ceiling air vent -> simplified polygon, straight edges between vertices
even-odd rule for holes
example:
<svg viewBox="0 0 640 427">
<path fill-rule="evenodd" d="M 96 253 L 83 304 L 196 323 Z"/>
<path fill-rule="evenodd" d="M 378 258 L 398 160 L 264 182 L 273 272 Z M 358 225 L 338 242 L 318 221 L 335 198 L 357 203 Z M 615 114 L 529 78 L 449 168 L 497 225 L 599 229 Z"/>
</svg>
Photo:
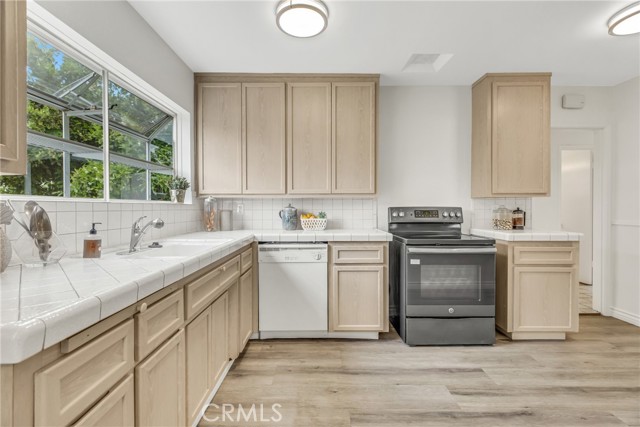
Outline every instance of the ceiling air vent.
<svg viewBox="0 0 640 427">
<path fill-rule="evenodd" d="M 434 73 L 439 71 L 453 56 L 453 54 L 412 54 L 402 70 L 404 72 L 413 72 Z"/>
</svg>

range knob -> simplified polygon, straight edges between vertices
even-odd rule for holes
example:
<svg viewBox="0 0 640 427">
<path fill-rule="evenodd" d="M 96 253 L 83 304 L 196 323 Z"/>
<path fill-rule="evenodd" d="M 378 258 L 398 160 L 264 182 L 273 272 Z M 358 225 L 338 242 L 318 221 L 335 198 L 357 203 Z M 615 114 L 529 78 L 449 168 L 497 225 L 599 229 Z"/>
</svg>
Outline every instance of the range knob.
<svg viewBox="0 0 640 427">
<path fill-rule="evenodd" d="M 396 217 L 398 216 L 398 212 L 396 211 L 392 211 L 392 217 Z"/>
<path fill-rule="evenodd" d="M 400 211 L 399 214 L 400 217 L 404 217 L 405 216 L 405 212 L 404 211 Z"/>
<path fill-rule="evenodd" d="M 445 218 L 447 218 L 449 216 L 448 212 L 444 211 L 446 212 L 443 212 L 442 216 Z"/>
<path fill-rule="evenodd" d="M 462 217 L 461 216 L 461 214 L 459 211 L 455 213 L 455 216 L 458 218 Z"/>
<path fill-rule="evenodd" d="M 449 214 L 449 215 L 452 219 L 455 218 L 455 214 L 454 211 L 451 211 Z"/>
</svg>

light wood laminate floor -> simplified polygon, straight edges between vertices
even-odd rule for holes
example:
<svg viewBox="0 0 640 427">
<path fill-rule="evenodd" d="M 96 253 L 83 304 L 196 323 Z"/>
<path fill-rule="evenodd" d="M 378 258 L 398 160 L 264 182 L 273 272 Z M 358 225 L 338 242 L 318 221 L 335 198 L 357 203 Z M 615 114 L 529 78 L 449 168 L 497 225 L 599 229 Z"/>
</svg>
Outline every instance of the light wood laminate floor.
<svg viewBox="0 0 640 427">
<path fill-rule="evenodd" d="M 216 422 L 201 421 L 201 426 L 331 426 L 482 426 L 640 426 L 640 329 L 615 319 L 593 315 L 580 317 L 580 333 L 569 334 L 566 342 L 512 342 L 500 335 L 494 347 L 407 347 L 394 332 L 382 335 L 380 341 L 338 340 L 278 340 L 250 342 L 245 352 L 235 363 L 213 401 L 220 409 L 212 408 L 204 415 L 210 420 L 218 418 Z M 246 412 L 256 403 L 257 421 L 237 422 L 237 409 L 240 403 Z M 263 408 L 263 419 L 278 418 L 271 406 L 276 403 L 283 420 L 277 422 L 260 421 L 260 403 Z M 223 403 L 233 405 L 232 419 L 221 423 Z"/>
</svg>

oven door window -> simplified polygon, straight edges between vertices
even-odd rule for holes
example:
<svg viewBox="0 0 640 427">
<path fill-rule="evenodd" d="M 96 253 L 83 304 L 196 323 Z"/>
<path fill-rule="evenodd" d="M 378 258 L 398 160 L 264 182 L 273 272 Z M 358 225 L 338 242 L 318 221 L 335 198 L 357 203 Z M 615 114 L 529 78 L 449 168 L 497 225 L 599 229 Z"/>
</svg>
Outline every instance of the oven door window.
<svg viewBox="0 0 640 427">
<path fill-rule="evenodd" d="M 495 254 L 453 254 L 447 253 L 445 254 L 408 254 L 407 277 L 407 304 L 412 305 L 490 305 L 494 303 L 495 278 Z"/>
</svg>

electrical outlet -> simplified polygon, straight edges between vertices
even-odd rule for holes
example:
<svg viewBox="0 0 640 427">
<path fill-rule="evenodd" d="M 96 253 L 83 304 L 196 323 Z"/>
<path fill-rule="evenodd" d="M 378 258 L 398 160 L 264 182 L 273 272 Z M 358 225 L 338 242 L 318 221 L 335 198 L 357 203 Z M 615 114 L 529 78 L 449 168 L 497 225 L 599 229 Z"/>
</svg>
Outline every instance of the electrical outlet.
<svg viewBox="0 0 640 427">
<path fill-rule="evenodd" d="M 239 214 L 243 214 L 244 212 L 244 204 L 240 203 L 238 203 L 236 208 L 236 212 Z"/>
</svg>

